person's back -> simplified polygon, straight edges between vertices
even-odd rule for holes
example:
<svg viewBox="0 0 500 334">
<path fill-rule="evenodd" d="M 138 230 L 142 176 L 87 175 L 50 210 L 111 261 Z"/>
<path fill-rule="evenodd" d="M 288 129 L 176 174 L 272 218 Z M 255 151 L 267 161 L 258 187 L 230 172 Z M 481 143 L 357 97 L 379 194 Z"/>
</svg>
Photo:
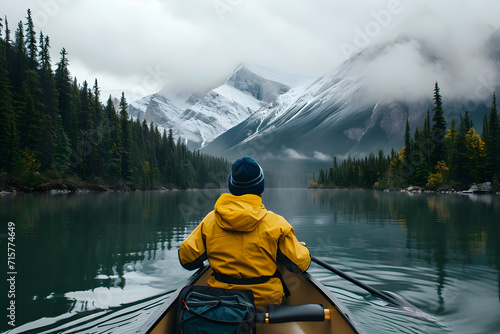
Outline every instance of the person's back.
<svg viewBox="0 0 500 334">
<path fill-rule="evenodd" d="M 292 227 L 284 218 L 266 209 L 262 203 L 260 195 L 264 190 L 264 177 L 261 167 L 250 157 L 244 157 L 232 163 L 232 171 L 228 178 L 228 188 L 232 194 L 223 194 L 216 202 L 214 211 L 210 212 L 200 224 L 182 244 L 179 253 L 180 263 L 187 269 L 194 269 L 202 265 L 207 257 L 214 272 L 208 282 L 209 286 L 231 289 L 253 290 L 257 307 L 264 307 L 270 304 L 280 304 L 285 293 L 277 267 L 278 262 L 285 264 L 289 270 L 296 272 L 304 271 L 309 267 L 310 257 L 308 249 L 297 241 Z"/>
</svg>

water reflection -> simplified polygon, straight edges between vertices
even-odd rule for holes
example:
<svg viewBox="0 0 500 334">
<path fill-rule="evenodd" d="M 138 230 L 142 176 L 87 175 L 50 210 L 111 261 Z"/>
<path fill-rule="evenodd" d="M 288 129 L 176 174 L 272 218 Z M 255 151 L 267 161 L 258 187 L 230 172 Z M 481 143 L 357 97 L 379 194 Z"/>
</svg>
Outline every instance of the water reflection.
<svg viewBox="0 0 500 334">
<path fill-rule="evenodd" d="M 141 285 L 141 278 L 131 274 L 162 275 L 161 281 L 177 271 L 167 269 L 172 266 L 172 259 L 177 257 L 177 245 L 185 238 L 186 229 L 190 228 L 185 219 L 197 223 L 209 209 L 200 200 L 199 192 L 162 192 L 47 195 L 21 195 L 0 199 L 0 216 L 2 220 L 16 222 L 17 272 L 17 285 L 23 288 L 18 290 L 16 301 L 18 312 L 16 322 L 20 324 L 43 317 L 53 317 L 72 310 L 85 311 L 119 304 L 121 299 L 115 294 L 135 282 Z M 187 203 L 192 209 L 181 214 L 180 208 Z M 165 282 L 156 284 L 164 289 L 154 290 L 155 295 L 165 290 Z M 111 291 L 113 302 L 105 304 L 109 296 L 107 291 Z M 138 300 L 147 296 L 135 295 Z"/>
<path fill-rule="evenodd" d="M 428 325 L 430 332 L 455 331 L 472 326 L 464 321 L 475 313 L 485 327 L 477 333 L 500 331 L 499 315 L 500 267 L 500 235 L 498 218 L 500 213 L 500 196 L 471 196 L 391 193 L 367 191 L 323 191 L 266 189 L 262 199 L 267 208 L 285 217 L 294 227 L 298 238 L 306 242 L 313 255 L 321 257 L 360 280 L 379 289 L 395 292 L 423 310 L 440 317 L 441 323 L 427 325 L 384 313 L 387 309 L 367 297 L 366 292 L 341 279 L 313 266 L 311 272 L 342 297 L 344 302 L 372 332 L 382 332 L 381 327 L 408 334 Z M 221 191 L 216 190 L 54 195 L 25 195 L 0 198 L 0 220 L 16 222 L 19 295 L 15 298 L 18 308 L 17 321 L 19 325 L 45 317 L 63 317 L 68 313 L 109 310 L 173 290 L 190 274 L 178 265 L 177 247 L 212 208 Z M 0 330 L 7 329 L 3 322 Z"/>
<path fill-rule="evenodd" d="M 500 201 L 498 196 L 492 195 L 469 196 L 465 195 L 421 194 L 351 191 L 313 191 L 311 205 L 319 212 L 332 211 L 331 222 L 336 223 L 342 222 L 347 223 L 364 222 L 373 226 L 390 226 L 396 224 L 406 232 L 406 241 L 405 250 L 407 259 L 402 260 L 394 252 L 392 263 L 399 258 L 401 264 L 422 260 L 435 268 L 435 277 L 437 305 L 428 307 L 433 314 L 440 314 L 446 311 L 446 293 L 451 281 L 457 280 L 449 274 L 455 274 L 457 265 L 475 265 L 485 263 L 491 264 L 500 272 L 500 236 L 499 231 Z M 339 245 L 344 245 L 352 251 L 353 246 L 358 246 L 367 250 L 373 246 L 373 237 L 367 235 L 374 230 L 365 227 L 367 233 L 359 231 L 352 237 L 354 229 L 349 230 L 349 244 L 331 236 L 328 231 L 323 231 L 322 241 L 326 245 L 330 245 L 330 249 L 323 247 L 319 255 L 328 256 Z M 390 239 L 394 232 L 387 228 L 385 241 L 390 245 L 394 246 L 394 241 Z M 397 251 L 403 247 L 396 247 L 389 247 Z M 449 268 L 449 262 L 453 260 L 453 268 Z M 498 295 L 500 289 L 500 282 L 499 289 L 495 289 Z"/>
</svg>

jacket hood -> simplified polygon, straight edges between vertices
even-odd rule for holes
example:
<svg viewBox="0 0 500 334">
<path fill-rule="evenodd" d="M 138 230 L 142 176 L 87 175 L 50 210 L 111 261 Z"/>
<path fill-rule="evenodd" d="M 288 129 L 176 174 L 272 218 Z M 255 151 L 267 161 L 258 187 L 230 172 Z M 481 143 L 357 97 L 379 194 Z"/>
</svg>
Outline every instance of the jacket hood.
<svg viewBox="0 0 500 334">
<path fill-rule="evenodd" d="M 219 227 L 225 230 L 247 232 L 254 230 L 267 213 L 267 211 L 262 203 L 262 200 L 260 196 L 249 194 L 237 196 L 227 193 L 220 196 L 215 205 L 215 220 Z"/>
</svg>

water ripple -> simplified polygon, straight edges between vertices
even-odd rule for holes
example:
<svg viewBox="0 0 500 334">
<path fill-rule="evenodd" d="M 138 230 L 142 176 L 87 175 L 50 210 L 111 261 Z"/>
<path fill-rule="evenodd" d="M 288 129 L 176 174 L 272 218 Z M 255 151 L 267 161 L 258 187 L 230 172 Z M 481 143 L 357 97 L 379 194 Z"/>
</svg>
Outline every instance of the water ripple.
<svg viewBox="0 0 500 334">
<path fill-rule="evenodd" d="M 100 310 L 89 314 L 71 313 L 64 314 L 58 317 L 49 319 L 44 318 L 21 326 L 7 333 L 10 334 L 24 333 L 28 334 L 37 333 L 41 334 L 56 333 L 66 334 L 87 333 L 97 334 L 126 333 L 133 333 L 144 324 L 156 310 L 168 297 L 173 292 L 170 292 L 156 296 L 152 298 L 114 308 L 104 311 Z"/>
</svg>

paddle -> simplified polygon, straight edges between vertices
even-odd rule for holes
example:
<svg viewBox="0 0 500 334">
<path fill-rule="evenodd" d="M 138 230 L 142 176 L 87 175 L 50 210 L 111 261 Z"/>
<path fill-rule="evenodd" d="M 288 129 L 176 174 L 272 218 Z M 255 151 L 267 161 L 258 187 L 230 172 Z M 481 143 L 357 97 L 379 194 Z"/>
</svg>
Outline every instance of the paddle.
<svg viewBox="0 0 500 334">
<path fill-rule="evenodd" d="M 343 272 L 320 259 L 316 257 L 311 255 L 311 260 L 322 267 L 331 271 L 341 277 L 360 287 L 375 296 L 386 301 L 395 306 L 410 306 L 410 304 L 403 300 L 391 295 L 387 293 L 376 289 L 363 283 Z"/>
</svg>

